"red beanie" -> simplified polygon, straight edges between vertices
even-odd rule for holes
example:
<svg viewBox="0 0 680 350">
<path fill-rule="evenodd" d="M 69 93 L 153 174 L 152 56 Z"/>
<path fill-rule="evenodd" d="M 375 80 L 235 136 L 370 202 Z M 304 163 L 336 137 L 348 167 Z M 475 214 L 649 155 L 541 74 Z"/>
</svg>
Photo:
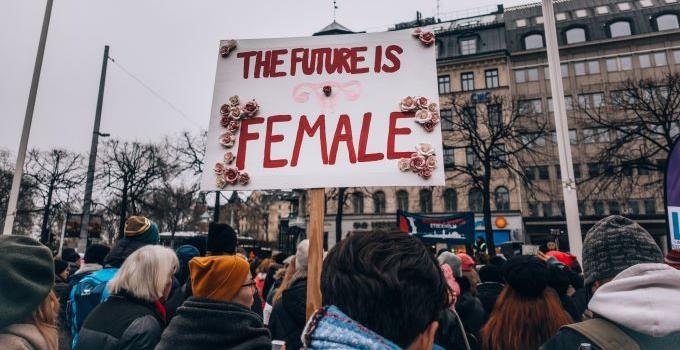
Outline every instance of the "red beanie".
<svg viewBox="0 0 680 350">
<path fill-rule="evenodd" d="M 664 259 L 664 263 L 676 269 L 680 270 L 680 249 L 675 249 L 669 251 Z"/>
</svg>

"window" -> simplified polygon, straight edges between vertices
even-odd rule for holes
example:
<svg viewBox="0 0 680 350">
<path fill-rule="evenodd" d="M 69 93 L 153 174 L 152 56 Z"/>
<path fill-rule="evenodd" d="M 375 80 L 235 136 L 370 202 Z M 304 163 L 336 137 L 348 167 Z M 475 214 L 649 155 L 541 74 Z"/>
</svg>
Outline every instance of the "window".
<svg viewBox="0 0 680 350">
<path fill-rule="evenodd" d="M 501 211 L 505 211 L 510 210 L 510 205 L 509 194 L 508 189 L 502 186 L 495 189 L 494 195 L 496 210 Z"/>
<path fill-rule="evenodd" d="M 648 214 L 655 214 L 656 212 L 656 200 L 654 199 L 645 199 L 643 202 L 644 207 L 645 209 L 645 213 Z"/>
<path fill-rule="evenodd" d="M 581 28 L 574 28 L 570 29 L 565 32 L 565 36 L 567 44 L 570 44 L 583 42 L 587 41 L 585 29 Z"/>
<path fill-rule="evenodd" d="M 602 15 L 602 14 L 606 14 L 610 12 L 609 7 L 607 6 L 599 6 L 597 7 L 596 8 L 596 13 Z"/>
<path fill-rule="evenodd" d="M 539 78 L 538 73 L 538 69 L 536 68 L 530 68 L 532 69 L 527 69 L 527 80 L 530 81 L 538 81 Z"/>
<path fill-rule="evenodd" d="M 481 190 L 480 190 L 476 188 L 473 188 L 469 191 L 468 196 L 468 204 L 469 210 L 475 212 L 479 212 L 483 211 L 483 199 Z"/>
<path fill-rule="evenodd" d="M 676 64 L 680 64 L 680 50 L 674 50 L 673 52 L 674 60 Z"/>
<path fill-rule="evenodd" d="M 547 202 L 549 203 L 544 203 L 542 204 L 543 214 L 544 217 L 553 217 L 552 203 L 551 203 Z"/>
<path fill-rule="evenodd" d="M 650 173 L 649 166 L 649 162 L 645 159 L 641 159 L 643 160 L 638 161 L 637 167 L 638 173 L 638 175 L 642 176 L 643 175 L 649 175 Z"/>
<path fill-rule="evenodd" d="M 524 37 L 524 45 L 526 50 L 542 48 L 544 47 L 543 38 L 544 37 L 540 34 L 531 34 Z"/>
<path fill-rule="evenodd" d="M 420 204 L 420 211 L 423 213 L 431 213 L 432 211 L 432 193 L 430 190 L 424 189 L 420 190 L 419 194 Z"/>
<path fill-rule="evenodd" d="M 502 125 L 502 113 L 501 106 L 498 104 L 494 104 L 492 105 L 487 105 L 487 112 L 489 120 L 489 126 L 492 128 L 497 128 Z"/>
<path fill-rule="evenodd" d="M 625 36 L 629 36 L 632 34 L 630 22 L 626 21 L 618 21 L 609 25 L 609 29 L 610 37 L 613 38 L 621 37 Z"/>
<path fill-rule="evenodd" d="M 632 70 L 632 60 L 631 56 L 623 56 L 618 58 L 620 71 L 621 70 L 624 71 L 628 70 Z"/>
<path fill-rule="evenodd" d="M 526 81 L 526 77 L 525 70 L 515 70 L 515 79 L 516 83 L 523 83 Z"/>
<path fill-rule="evenodd" d="M 653 6 L 653 4 L 652 0 L 640 0 L 639 3 L 641 7 L 649 7 Z"/>
<path fill-rule="evenodd" d="M 587 9 L 581 9 L 574 11 L 576 17 L 579 18 L 583 18 L 588 16 L 588 12 Z"/>
<path fill-rule="evenodd" d="M 595 60 L 591 61 L 587 61 L 586 63 L 588 68 L 588 74 L 599 74 L 600 72 L 599 61 Z"/>
<path fill-rule="evenodd" d="M 442 130 L 445 131 L 449 131 L 453 130 L 453 126 L 452 117 L 453 119 L 452 111 L 449 109 L 442 109 L 441 111 L 440 109 L 440 114 L 442 126 Z"/>
<path fill-rule="evenodd" d="M 666 66 L 667 64 L 666 56 L 665 52 L 658 52 L 653 54 L 654 60 L 656 66 Z"/>
<path fill-rule="evenodd" d="M 677 3 L 678 0 L 665 0 L 665 2 L 666 4 Z"/>
<path fill-rule="evenodd" d="M 579 107 L 586 109 L 587 108 L 599 108 L 604 106 L 604 97 L 603 93 L 592 93 L 590 94 L 582 94 L 578 95 L 578 99 Z"/>
<path fill-rule="evenodd" d="M 562 179 L 561 174 L 561 170 L 560 165 L 556 165 L 555 168 L 556 177 L 559 181 L 560 180 Z"/>
<path fill-rule="evenodd" d="M 455 155 L 455 149 L 453 148 L 444 148 L 444 152 L 443 156 L 444 160 L 444 165 L 445 169 L 450 169 L 454 168 L 455 164 L 455 158 L 454 153 Z"/>
<path fill-rule="evenodd" d="M 569 137 L 570 143 L 571 145 L 575 145 L 578 144 L 577 135 L 577 130 L 571 129 L 569 131 Z"/>
<path fill-rule="evenodd" d="M 559 12 L 561 13 L 556 13 L 555 17 L 557 21 L 561 21 L 569 19 L 568 18 L 568 14 L 565 12 Z"/>
<path fill-rule="evenodd" d="M 528 205 L 529 215 L 532 217 L 538 217 L 540 216 L 539 212 L 539 208 L 538 203 L 530 202 Z"/>
<path fill-rule="evenodd" d="M 461 73 L 461 90 L 464 91 L 469 91 L 474 90 L 474 73 L 472 72 L 464 72 L 466 73 Z"/>
<path fill-rule="evenodd" d="M 575 76 L 581 76 L 586 74 L 585 62 L 576 62 L 578 63 L 574 63 L 574 66 Z"/>
<path fill-rule="evenodd" d="M 444 201 L 445 211 L 449 212 L 453 212 L 457 211 L 457 194 L 455 190 L 450 188 L 445 190 L 443 195 L 444 199 Z"/>
<path fill-rule="evenodd" d="M 386 209 L 386 199 L 385 194 L 383 191 L 379 191 L 375 193 L 374 193 L 373 197 L 374 207 L 374 211 L 376 214 L 385 213 Z"/>
<path fill-rule="evenodd" d="M 670 30 L 679 28 L 678 16 L 674 14 L 666 14 L 656 17 L 655 23 L 656 21 L 657 30 L 660 31 Z"/>
<path fill-rule="evenodd" d="M 535 17 L 535 23 L 538 24 L 543 24 L 544 22 L 544 18 L 541 16 L 537 16 L 539 17 Z"/>
<path fill-rule="evenodd" d="M 464 126 L 468 128 L 476 128 L 477 116 L 476 111 L 476 107 L 465 107 L 463 110 L 463 114 L 462 119 L 463 117 Z"/>
<path fill-rule="evenodd" d="M 631 10 L 632 7 L 630 2 L 620 2 L 622 3 L 618 3 L 617 6 L 620 11 L 626 11 Z"/>
<path fill-rule="evenodd" d="M 627 214 L 638 215 L 640 214 L 640 210 L 639 201 L 637 200 L 629 200 L 627 203 L 628 208 L 627 213 Z"/>
<path fill-rule="evenodd" d="M 480 165 L 480 161 L 478 157 L 476 155 L 473 148 L 471 147 L 466 147 L 466 160 L 468 167 L 468 168 L 475 169 L 479 167 Z"/>
<path fill-rule="evenodd" d="M 354 192 L 352 195 L 353 214 L 362 214 L 364 211 L 364 194 L 360 192 Z"/>
<path fill-rule="evenodd" d="M 574 163 L 576 164 L 573 164 L 574 175 L 575 179 L 577 179 L 581 178 L 581 167 L 579 163 Z"/>
<path fill-rule="evenodd" d="M 462 55 L 466 55 L 475 54 L 476 52 L 477 46 L 477 42 L 476 38 L 466 38 L 468 39 L 463 39 L 459 42 L 461 53 Z"/>
<path fill-rule="evenodd" d="M 404 190 L 398 190 L 396 194 L 397 202 L 397 206 L 399 210 L 404 211 L 408 211 L 409 208 L 408 203 L 409 203 L 408 196 L 408 192 Z"/>
<path fill-rule="evenodd" d="M 597 216 L 604 216 L 605 214 L 604 206 L 604 202 L 599 200 L 593 202 L 593 206 L 594 214 Z"/>
<path fill-rule="evenodd" d="M 592 178 L 596 177 L 600 174 L 599 167 L 599 163 L 589 163 L 588 166 L 588 176 Z"/>
<path fill-rule="evenodd" d="M 620 209 L 620 205 L 618 201 L 613 201 L 613 200 L 608 202 L 609 212 L 612 215 L 617 215 L 621 213 Z"/>
<path fill-rule="evenodd" d="M 644 55 L 639 55 L 638 59 L 639 59 L 640 68 L 647 68 L 651 67 L 651 56 L 648 54 L 642 54 Z"/>
<path fill-rule="evenodd" d="M 519 112 L 524 114 L 533 112 L 534 113 L 542 113 L 542 104 L 541 99 L 531 99 L 533 100 L 529 100 L 519 101 Z"/>
<path fill-rule="evenodd" d="M 525 19 L 517 19 L 515 23 L 516 27 L 523 27 L 527 26 L 527 20 Z"/>
<path fill-rule="evenodd" d="M 438 86 L 439 94 L 443 94 L 452 92 L 451 91 L 450 78 L 449 74 L 444 76 L 438 76 Z"/>
<path fill-rule="evenodd" d="M 549 170 L 548 166 L 540 166 L 536 167 L 538 171 L 538 179 L 543 180 L 549 180 Z"/>
<path fill-rule="evenodd" d="M 609 142 L 610 140 L 609 136 L 609 132 L 607 128 L 587 128 L 582 130 L 584 135 L 583 140 L 584 143 L 598 143 Z"/>
<path fill-rule="evenodd" d="M 593 107 L 597 108 L 605 106 L 604 105 L 604 97 L 603 93 L 593 93 L 592 95 L 591 93 L 592 103 Z"/>
<path fill-rule="evenodd" d="M 497 69 L 491 69 L 485 71 L 485 81 L 486 87 L 487 89 L 500 87 L 499 86 L 499 74 Z"/>
<path fill-rule="evenodd" d="M 561 64 L 561 73 L 563 78 L 569 76 L 569 73 L 568 64 L 564 63 L 566 64 Z"/>
</svg>

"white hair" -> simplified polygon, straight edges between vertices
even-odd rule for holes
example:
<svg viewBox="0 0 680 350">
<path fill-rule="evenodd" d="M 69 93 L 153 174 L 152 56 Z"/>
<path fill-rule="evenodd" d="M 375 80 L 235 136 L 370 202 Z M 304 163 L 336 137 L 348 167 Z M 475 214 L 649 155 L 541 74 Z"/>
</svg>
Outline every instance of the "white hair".
<svg viewBox="0 0 680 350">
<path fill-rule="evenodd" d="M 164 289 L 178 268 L 178 259 L 174 251 L 165 247 L 153 245 L 147 245 L 135 251 L 125 260 L 120 269 L 109 283 L 108 287 L 111 294 L 116 294 L 124 290 L 128 293 L 137 298 L 150 302 L 157 300 L 163 296 Z"/>
</svg>

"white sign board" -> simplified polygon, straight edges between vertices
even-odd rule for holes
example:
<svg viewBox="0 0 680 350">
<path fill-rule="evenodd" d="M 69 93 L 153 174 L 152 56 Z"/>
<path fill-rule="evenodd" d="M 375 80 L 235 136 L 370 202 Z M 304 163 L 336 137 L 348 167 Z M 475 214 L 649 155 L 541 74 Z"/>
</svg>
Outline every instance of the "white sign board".
<svg viewBox="0 0 680 350">
<path fill-rule="evenodd" d="M 203 175 L 201 189 L 207 191 L 222 189 L 251 190 L 269 189 L 374 186 L 442 186 L 445 180 L 442 158 L 442 144 L 439 117 L 434 38 L 428 33 L 415 34 L 409 31 L 278 39 L 226 40 L 221 42 L 218 60 L 206 155 L 206 170 Z"/>
<path fill-rule="evenodd" d="M 522 245 L 522 255 L 537 255 L 539 251 L 539 246 L 537 245 L 530 245 L 524 244 L 526 245 Z"/>
</svg>

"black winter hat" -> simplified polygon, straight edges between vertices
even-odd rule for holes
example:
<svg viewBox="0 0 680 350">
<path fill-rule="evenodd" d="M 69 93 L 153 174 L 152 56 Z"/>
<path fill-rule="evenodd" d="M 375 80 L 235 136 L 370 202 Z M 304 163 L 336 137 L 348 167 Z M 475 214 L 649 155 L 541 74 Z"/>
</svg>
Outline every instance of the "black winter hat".
<svg viewBox="0 0 680 350">
<path fill-rule="evenodd" d="M 55 259 L 54 261 L 55 275 L 59 275 L 60 274 L 68 268 L 68 262 L 65 261 L 61 259 Z"/>
<path fill-rule="evenodd" d="M 548 282 L 548 271 L 544 262 L 533 256 L 524 255 L 514 257 L 507 261 L 502 270 L 507 283 L 522 296 L 528 298 L 536 298 L 541 295 L 547 286 Z"/>
<path fill-rule="evenodd" d="M 84 257 L 85 263 L 94 263 L 104 265 L 104 260 L 110 251 L 110 247 L 100 244 L 91 244 L 86 250 Z"/>
<path fill-rule="evenodd" d="M 489 264 L 482 267 L 479 271 L 479 275 L 481 282 L 491 282 L 504 283 L 503 276 L 501 269 L 497 266 Z"/>
<path fill-rule="evenodd" d="M 61 259 L 67 262 L 76 263 L 80 260 L 80 256 L 74 248 L 64 248 L 62 251 L 61 255 Z"/>
<path fill-rule="evenodd" d="M 207 251 L 213 254 L 219 254 L 223 253 L 232 254 L 236 253 L 237 237 L 236 233 L 232 227 L 226 224 L 215 223 L 211 223 L 208 230 L 207 245 Z"/>
<path fill-rule="evenodd" d="M 0 284 L 0 329 L 25 320 L 43 301 L 50 292 L 54 283 L 54 263 L 51 250 L 30 237 L 11 235 L 2 235 L 0 239 Z"/>
<path fill-rule="evenodd" d="M 663 263 L 663 254 L 651 235 L 643 228 L 635 222 L 627 218 L 616 215 L 611 215 L 595 224 L 587 233 L 583 246 L 583 265 L 585 284 L 589 284 L 596 281 L 614 277 L 627 268 L 642 263 Z"/>
</svg>

